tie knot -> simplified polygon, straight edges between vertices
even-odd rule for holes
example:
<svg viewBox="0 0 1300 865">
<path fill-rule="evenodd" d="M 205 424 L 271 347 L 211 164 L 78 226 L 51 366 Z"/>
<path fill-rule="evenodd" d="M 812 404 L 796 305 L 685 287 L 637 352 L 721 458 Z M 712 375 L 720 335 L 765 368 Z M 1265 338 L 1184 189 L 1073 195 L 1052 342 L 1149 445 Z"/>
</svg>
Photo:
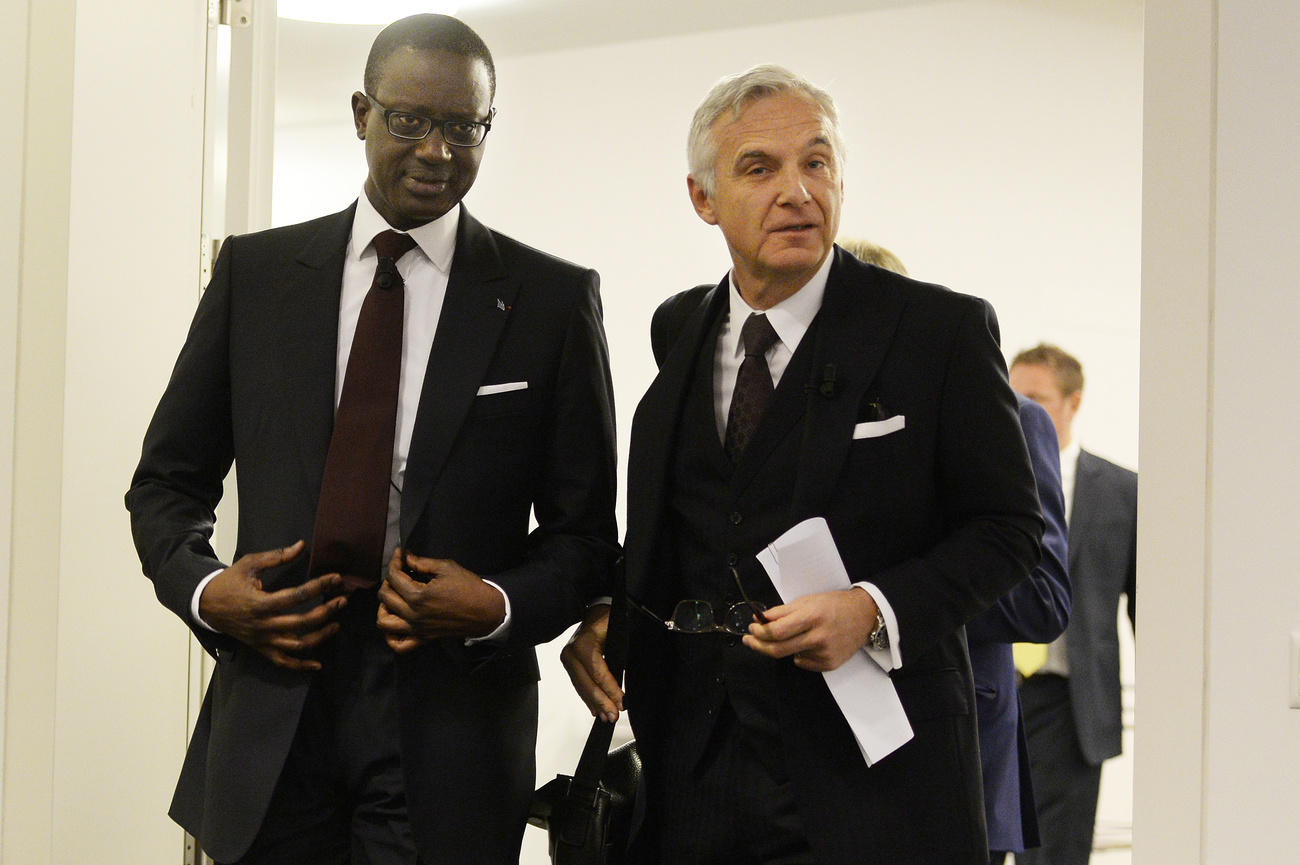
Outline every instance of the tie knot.
<svg viewBox="0 0 1300 865">
<path fill-rule="evenodd" d="M 391 230 L 386 230 L 377 234 L 373 240 L 373 246 L 379 258 L 387 258 L 395 261 L 407 252 L 416 246 L 416 242 L 409 234 L 401 233 Z"/>
<path fill-rule="evenodd" d="M 765 314 L 749 314 L 742 327 L 741 338 L 746 356 L 762 356 L 778 341 L 778 336 Z"/>
</svg>

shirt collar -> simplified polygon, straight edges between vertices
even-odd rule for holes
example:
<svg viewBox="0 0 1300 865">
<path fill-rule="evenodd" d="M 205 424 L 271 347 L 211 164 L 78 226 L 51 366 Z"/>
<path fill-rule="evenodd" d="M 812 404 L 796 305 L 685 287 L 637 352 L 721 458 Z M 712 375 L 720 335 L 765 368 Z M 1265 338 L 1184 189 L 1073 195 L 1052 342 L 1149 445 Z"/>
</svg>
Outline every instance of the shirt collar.
<svg viewBox="0 0 1300 865">
<path fill-rule="evenodd" d="M 1064 472 L 1067 464 L 1071 473 L 1074 473 L 1074 468 L 1077 463 L 1081 449 L 1077 436 L 1072 436 L 1071 442 L 1061 449 L 1060 456 L 1062 471 Z"/>
<path fill-rule="evenodd" d="M 414 228 L 408 232 L 420 249 L 439 271 L 445 274 L 449 272 L 453 256 L 461 209 L 458 204 L 443 216 Z M 392 228 L 374 207 L 363 190 L 358 199 L 348 249 L 348 257 L 358 261 L 366 251 L 372 249 L 372 240 L 378 233 Z"/>
<path fill-rule="evenodd" d="M 834 257 L 834 253 L 828 255 L 819 270 L 798 290 L 765 312 L 781 343 L 793 354 L 821 307 Z M 729 314 L 732 325 L 725 335 L 727 342 L 723 348 L 734 356 L 741 354 L 740 331 L 744 321 L 755 310 L 744 301 L 735 286 L 734 271 L 728 275 L 729 293 Z"/>
</svg>

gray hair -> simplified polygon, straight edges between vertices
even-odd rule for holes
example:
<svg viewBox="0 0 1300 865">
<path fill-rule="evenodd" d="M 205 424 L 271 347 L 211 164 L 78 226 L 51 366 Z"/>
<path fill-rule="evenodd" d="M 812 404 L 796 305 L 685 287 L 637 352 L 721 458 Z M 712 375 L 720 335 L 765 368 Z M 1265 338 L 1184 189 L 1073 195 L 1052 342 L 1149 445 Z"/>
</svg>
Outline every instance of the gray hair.
<svg viewBox="0 0 1300 865">
<path fill-rule="evenodd" d="M 841 164 L 844 158 L 844 145 L 839 129 L 838 116 L 833 98 L 824 90 L 783 67 L 771 64 L 761 64 L 736 75 L 726 76 L 714 85 L 694 114 L 688 136 L 687 149 L 689 174 L 710 198 L 716 189 L 715 164 L 718 148 L 712 129 L 715 122 L 729 109 L 735 118 L 746 105 L 757 99 L 782 93 L 792 92 L 806 97 L 818 105 L 829 122 L 832 148 Z"/>
</svg>

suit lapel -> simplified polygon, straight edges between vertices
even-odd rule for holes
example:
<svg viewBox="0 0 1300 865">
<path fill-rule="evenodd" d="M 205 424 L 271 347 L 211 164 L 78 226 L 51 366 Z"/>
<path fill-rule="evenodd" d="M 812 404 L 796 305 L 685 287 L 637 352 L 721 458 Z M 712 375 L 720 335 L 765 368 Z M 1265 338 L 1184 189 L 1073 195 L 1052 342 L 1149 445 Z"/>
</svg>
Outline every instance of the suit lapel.
<svg viewBox="0 0 1300 865">
<path fill-rule="evenodd" d="M 462 207 L 454 259 L 426 371 L 415 421 L 403 488 L 400 528 L 403 544 L 409 536 L 430 495 L 490 363 L 520 287 L 501 262 L 492 234 Z"/>
<path fill-rule="evenodd" d="M 807 398 L 807 413 L 792 504 L 792 517 L 795 522 L 819 514 L 835 488 L 850 445 L 860 403 L 877 375 L 889 349 L 907 301 L 904 293 L 877 277 L 876 272 L 836 247 L 835 256 L 813 338 L 812 371 L 822 381 L 829 375 L 835 380 L 830 395 L 814 390 Z"/>
<path fill-rule="evenodd" d="M 303 247 L 270 289 L 279 292 L 279 306 L 274 313 L 283 330 L 279 371 L 299 443 L 299 452 L 305 481 L 313 499 L 318 492 L 333 426 L 339 307 L 344 262 L 355 211 L 355 203 L 351 207 L 322 221 L 320 229 Z"/>
<path fill-rule="evenodd" d="M 668 482 L 669 460 L 680 417 L 702 347 L 727 300 L 725 282 L 707 293 L 697 309 L 687 319 L 656 376 L 636 409 L 629 452 L 628 485 L 628 532 L 626 538 L 629 592 L 639 600 L 648 600 L 646 581 L 651 577 L 644 571 L 659 532 Z"/>
</svg>

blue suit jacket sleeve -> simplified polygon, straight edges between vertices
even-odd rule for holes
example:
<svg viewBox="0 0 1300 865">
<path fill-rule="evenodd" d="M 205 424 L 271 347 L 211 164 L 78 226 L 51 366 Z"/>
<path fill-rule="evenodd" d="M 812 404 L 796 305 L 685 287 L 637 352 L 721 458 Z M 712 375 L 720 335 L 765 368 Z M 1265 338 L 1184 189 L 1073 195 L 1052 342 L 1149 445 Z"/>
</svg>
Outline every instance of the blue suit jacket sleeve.
<svg viewBox="0 0 1300 865">
<path fill-rule="evenodd" d="M 1045 525 L 1041 546 L 1041 560 L 1028 577 L 1000 598 L 996 604 L 967 624 L 968 639 L 973 642 L 1051 642 L 1063 632 L 1068 622 L 1071 599 L 1070 585 L 1067 573 L 1067 537 L 1057 437 L 1049 415 L 1042 407 L 1023 397 L 1018 397 L 1020 420 L 1028 448 Z"/>
</svg>

